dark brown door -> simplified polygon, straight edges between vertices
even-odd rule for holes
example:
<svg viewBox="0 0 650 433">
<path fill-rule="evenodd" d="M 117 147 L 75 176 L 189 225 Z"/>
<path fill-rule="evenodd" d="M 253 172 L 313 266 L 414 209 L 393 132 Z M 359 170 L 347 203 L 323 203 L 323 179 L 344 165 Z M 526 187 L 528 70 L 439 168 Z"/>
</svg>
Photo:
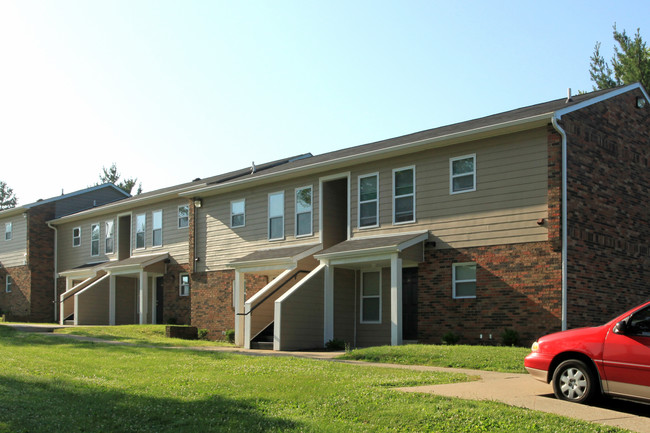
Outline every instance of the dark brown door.
<svg viewBox="0 0 650 433">
<path fill-rule="evenodd" d="M 402 271 L 402 289 L 403 333 L 402 338 L 405 340 L 416 340 L 418 335 L 418 303 L 418 268 L 404 268 Z"/>
<path fill-rule="evenodd" d="M 163 324 L 164 300 L 163 279 L 161 276 L 156 279 L 156 324 Z"/>
</svg>

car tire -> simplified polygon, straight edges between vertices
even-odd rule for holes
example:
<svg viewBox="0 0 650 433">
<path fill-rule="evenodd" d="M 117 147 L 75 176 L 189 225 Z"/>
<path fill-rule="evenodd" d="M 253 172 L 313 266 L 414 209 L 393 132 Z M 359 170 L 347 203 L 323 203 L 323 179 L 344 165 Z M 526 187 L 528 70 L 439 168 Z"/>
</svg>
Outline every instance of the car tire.
<svg viewBox="0 0 650 433">
<path fill-rule="evenodd" d="M 554 393 L 557 398 L 563 400 L 578 403 L 586 403 L 596 396 L 596 380 L 592 372 L 586 364 L 579 360 L 571 359 L 563 362 L 555 369 L 552 380 Z"/>
</svg>

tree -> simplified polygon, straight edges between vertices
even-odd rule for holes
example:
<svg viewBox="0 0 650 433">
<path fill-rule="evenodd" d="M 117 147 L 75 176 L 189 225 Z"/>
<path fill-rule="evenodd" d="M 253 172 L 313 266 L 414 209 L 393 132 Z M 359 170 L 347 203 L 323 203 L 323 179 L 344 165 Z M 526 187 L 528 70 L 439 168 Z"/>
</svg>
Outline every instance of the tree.
<svg viewBox="0 0 650 433">
<path fill-rule="evenodd" d="M 614 24 L 613 29 L 613 37 L 618 46 L 613 47 L 615 52 L 610 64 L 606 62 L 600 52 L 600 42 L 596 43 L 594 51 L 591 57 L 590 70 L 591 80 L 595 83 L 594 90 L 610 88 L 624 84 L 639 82 L 648 90 L 650 83 L 650 50 L 640 35 L 639 27 L 634 37 L 628 36 L 625 31 L 619 32 Z"/>
<path fill-rule="evenodd" d="M 10 209 L 15 207 L 17 202 L 17 198 L 13 192 L 12 188 L 8 187 L 6 183 L 0 180 L 0 210 Z"/>
<path fill-rule="evenodd" d="M 112 183 L 126 192 L 131 194 L 133 188 L 137 182 L 137 178 L 126 178 L 120 181 L 121 174 L 117 172 L 116 164 L 113 162 L 110 168 L 102 167 L 102 172 L 99 177 L 101 182 L 96 185 L 107 183 Z M 135 194 L 141 194 L 142 190 L 141 182 L 139 183 L 137 193 Z"/>
</svg>

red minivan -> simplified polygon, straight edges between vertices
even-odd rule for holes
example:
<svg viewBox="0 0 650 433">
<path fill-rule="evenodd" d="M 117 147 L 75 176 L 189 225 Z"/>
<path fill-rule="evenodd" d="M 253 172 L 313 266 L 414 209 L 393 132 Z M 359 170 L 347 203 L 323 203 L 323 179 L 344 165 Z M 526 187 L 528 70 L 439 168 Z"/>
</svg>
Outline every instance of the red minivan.
<svg viewBox="0 0 650 433">
<path fill-rule="evenodd" d="M 525 359 L 524 366 L 533 377 L 547 383 L 552 382 L 554 393 L 557 398 L 573 402 L 584 403 L 601 394 L 609 396 L 650 402 L 650 301 L 628 311 L 602 326 L 575 329 L 547 335 L 533 343 L 531 352 Z"/>
</svg>

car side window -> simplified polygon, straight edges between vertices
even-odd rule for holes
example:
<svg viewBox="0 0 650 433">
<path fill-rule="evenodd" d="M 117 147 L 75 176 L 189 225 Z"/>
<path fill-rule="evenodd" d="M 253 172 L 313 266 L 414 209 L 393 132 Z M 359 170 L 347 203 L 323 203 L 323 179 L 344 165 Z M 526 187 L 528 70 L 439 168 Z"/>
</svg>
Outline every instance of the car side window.
<svg viewBox="0 0 650 433">
<path fill-rule="evenodd" d="M 628 322 L 628 334 L 633 335 L 646 336 L 650 336 L 650 307 L 648 307 L 635 313 L 631 316 Z"/>
</svg>

